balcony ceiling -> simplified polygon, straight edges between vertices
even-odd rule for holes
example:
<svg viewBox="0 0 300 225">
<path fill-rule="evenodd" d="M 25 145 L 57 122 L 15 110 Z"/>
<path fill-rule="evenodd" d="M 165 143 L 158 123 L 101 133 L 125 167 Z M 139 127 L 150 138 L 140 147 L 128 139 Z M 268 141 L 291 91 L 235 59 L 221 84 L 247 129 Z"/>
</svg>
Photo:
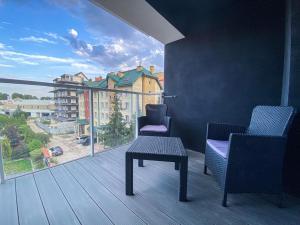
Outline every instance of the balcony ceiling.
<svg viewBox="0 0 300 225">
<path fill-rule="evenodd" d="M 157 0 L 146 0 L 152 7 L 172 24 L 182 33 L 187 37 L 190 33 L 197 32 L 207 33 L 207 30 L 216 28 L 218 30 L 230 27 L 236 27 L 240 25 L 245 26 L 257 23 L 266 22 L 268 21 L 259 21 L 259 14 L 265 15 L 265 18 L 270 18 L 272 21 L 272 15 L 277 13 L 276 10 L 281 10 L 284 6 L 284 1 L 280 0 L 253 0 L 249 1 L 227 0 L 165 0 L 161 1 Z"/>
<path fill-rule="evenodd" d="M 167 44 L 174 41 L 184 38 L 183 34 L 180 32 L 170 23 L 154 9 L 144 0 L 90 0 L 97 5 L 103 8 L 114 15 L 120 18 L 124 21 L 147 35 L 151 36 L 164 44 Z"/>
</svg>

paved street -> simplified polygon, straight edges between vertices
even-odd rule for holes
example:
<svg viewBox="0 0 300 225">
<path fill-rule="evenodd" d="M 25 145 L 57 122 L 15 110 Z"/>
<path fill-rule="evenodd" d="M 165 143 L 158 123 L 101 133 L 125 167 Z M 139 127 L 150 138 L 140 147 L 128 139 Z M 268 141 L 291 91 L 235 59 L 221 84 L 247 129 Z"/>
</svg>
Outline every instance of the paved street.
<svg viewBox="0 0 300 225">
<path fill-rule="evenodd" d="M 53 157 L 57 162 L 59 164 L 66 162 L 86 156 L 90 154 L 90 146 L 84 146 L 80 144 L 77 144 L 76 139 L 76 134 L 65 134 L 63 135 L 52 135 L 52 136 L 49 143 L 48 144 L 48 148 L 52 147 L 59 146 L 63 149 L 64 152 L 62 156 Z M 34 122 L 34 120 L 28 120 L 27 124 L 29 125 L 34 132 L 39 133 L 45 133 L 45 131 L 37 126 Z M 95 144 L 95 152 L 104 151 L 103 146 L 99 145 L 100 144 Z"/>
</svg>

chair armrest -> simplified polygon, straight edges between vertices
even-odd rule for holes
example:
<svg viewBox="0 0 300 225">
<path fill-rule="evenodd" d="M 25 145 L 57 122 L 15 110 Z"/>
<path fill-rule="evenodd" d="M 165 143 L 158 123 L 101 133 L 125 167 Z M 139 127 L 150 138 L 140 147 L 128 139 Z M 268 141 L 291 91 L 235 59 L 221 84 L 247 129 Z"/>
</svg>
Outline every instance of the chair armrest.
<svg viewBox="0 0 300 225">
<path fill-rule="evenodd" d="M 138 124 L 138 132 L 139 132 L 141 128 L 147 125 L 147 120 L 148 122 L 147 116 L 140 116 L 142 117 L 138 117 L 138 122 L 137 120 Z"/>
<path fill-rule="evenodd" d="M 266 191 L 277 193 L 281 191 L 282 176 L 287 137 L 278 136 L 267 136 L 243 134 L 233 134 L 230 135 L 230 141 L 228 154 L 227 175 L 226 182 L 245 191 L 254 190 L 258 192 L 262 192 Z"/>
<path fill-rule="evenodd" d="M 231 133 L 244 133 L 246 130 L 246 128 L 242 126 L 228 124 L 216 123 L 208 123 L 207 126 L 207 133 L 206 137 L 207 139 L 224 140 L 228 140 Z"/>
<path fill-rule="evenodd" d="M 167 127 L 168 131 L 171 127 L 171 124 L 172 118 L 168 116 L 165 116 L 163 122 L 163 124 Z"/>
</svg>

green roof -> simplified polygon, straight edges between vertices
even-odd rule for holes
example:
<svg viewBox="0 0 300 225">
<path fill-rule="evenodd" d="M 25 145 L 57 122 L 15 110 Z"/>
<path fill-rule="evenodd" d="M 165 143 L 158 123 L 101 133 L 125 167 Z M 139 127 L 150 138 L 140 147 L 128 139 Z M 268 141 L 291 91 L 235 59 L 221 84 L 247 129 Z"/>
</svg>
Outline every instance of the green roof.
<svg viewBox="0 0 300 225">
<path fill-rule="evenodd" d="M 109 78 L 115 81 L 115 87 L 121 87 L 128 86 L 132 86 L 135 81 L 140 77 L 145 76 L 155 79 L 160 87 L 161 87 L 157 77 L 157 73 L 153 73 L 153 74 L 148 70 L 142 67 L 143 68 L 139 71 L 135 69 L 130 70 L 122 72 L 121 73 L 125 74 L 121 77 L 120 78 L 117 74 L 112 72 L 107 74 L 107 78 L 100 81 L 85 81 L 84 83 L 88 86 L 90 87 L 107 88 L 107 81 Z"/>
<path fill-rule="evenodd" d="M 90 87 L 99 88 L 107 88 L 107 81 L 108 80 L 104 79 L 100 81 L 85 81 L 84 84 Z"/>
<path fill-rule="evenodd" d="M 89 124 L 87 120 L 85 119 L 77 119 L 77 123 L 80 125 L 85 125 Z"/>
</svg>

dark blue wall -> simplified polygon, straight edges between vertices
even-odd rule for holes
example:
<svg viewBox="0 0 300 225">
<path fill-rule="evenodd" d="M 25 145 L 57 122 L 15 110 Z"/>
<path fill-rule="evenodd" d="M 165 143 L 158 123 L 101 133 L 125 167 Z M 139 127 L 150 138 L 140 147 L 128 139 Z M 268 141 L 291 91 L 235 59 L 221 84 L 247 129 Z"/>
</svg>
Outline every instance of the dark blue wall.
<svg viewBox="0 0 300 225">
<path fill-rule="evenodd" d="M 251 1 L 227 1 L 227 5 L 220 5 L 219 7 L 207 6 L 207 11 L 202 7 L 198 7 L 198 3 L 204 1 L 171 1 L 168 8 L 168 1 L 148 1 L 155 8 L 173 24 L 185 34 L 187 38 L 165 45 L 165 90 L 167 94 L 179 96 L 175 99 L 166 99 L 169 109 L 169 114 L 174 118 L 173 135 L 181 137 L 186 147 L 199 151 L 204 151 L 204 144 L 207 122 L 221 122 L 245 125 L 249 123 L 251 112 L 254 106 L 260 104 L 279 105 L 281 100 L 284 48 L 284 1 L 255 0 Z M 190 10 L 182 11 L 183 7 L 179 4 L 189 5 Z"/>
<path fill-rule="evenodd" d="M 287 0 L 286 21 L 285 62 L 284 77 L 283 81 L 282 104 L 285 105 L 291 105 L 297 107 L 298 111 L 292 127 L 289 134 L 288 147 L 286 155 L 285 172 L 285 178 L 286 188 L 288 192 L 297 194 L 300 197 L 300 150 L 299 152 L 300 146 L 300 90 L 300 0 Z"/>
</svg>

